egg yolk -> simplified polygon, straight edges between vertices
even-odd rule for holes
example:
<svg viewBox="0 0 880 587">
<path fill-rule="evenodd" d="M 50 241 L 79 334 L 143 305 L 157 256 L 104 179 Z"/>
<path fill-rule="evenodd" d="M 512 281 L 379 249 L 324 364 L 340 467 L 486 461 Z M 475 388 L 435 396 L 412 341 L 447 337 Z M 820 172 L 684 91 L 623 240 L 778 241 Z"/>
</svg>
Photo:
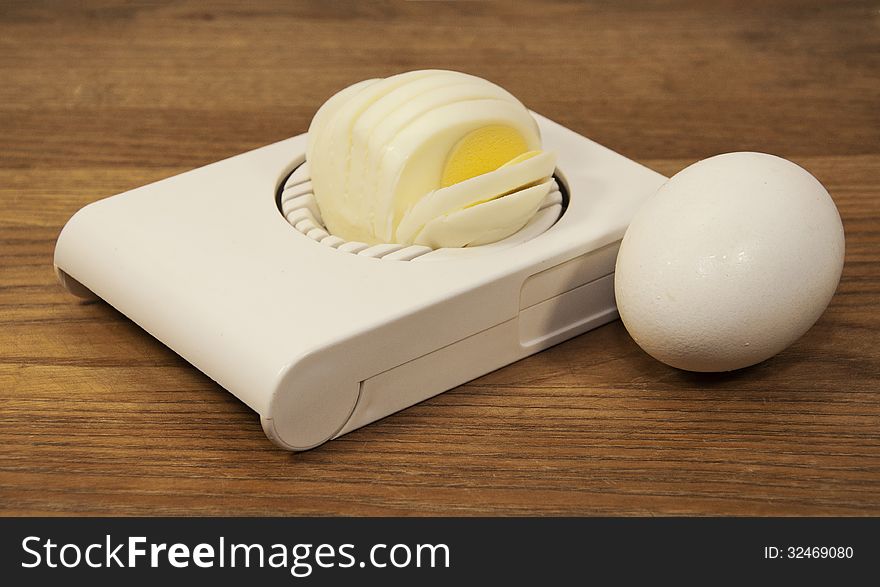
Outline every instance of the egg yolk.
<svg viewBox="0 0 880 587">
<path fill-rule="evenodd" d="M 543 152 L 539 150 L 531 150 L 533 151 L 528 151 L 517 156 L 503 164 L 501 167 L 507 167 L 521 162 L 531 158 Z"/>
<path fill-rule="evenodd" d="M 447 187 L 466 180 L 495 170 L 516 158 L 527 153 L 528 148 L 524 137 L 512 127 L 500 125 L 489 125 L 473 131 L 465 136 L 454 146 L 446 160 L 441 179 L 441 187 Z"/>
</svg>

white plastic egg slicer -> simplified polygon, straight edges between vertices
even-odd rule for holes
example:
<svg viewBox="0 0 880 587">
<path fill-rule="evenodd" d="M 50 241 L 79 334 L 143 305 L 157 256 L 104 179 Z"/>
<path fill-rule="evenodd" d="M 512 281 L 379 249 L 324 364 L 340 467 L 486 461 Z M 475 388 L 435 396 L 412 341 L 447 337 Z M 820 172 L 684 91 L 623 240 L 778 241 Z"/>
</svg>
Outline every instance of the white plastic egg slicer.
<svg viewBox="0 0 880 587">
<path fill-rule="evenodd" d="M 54 263 L 61 283 L 74 295 L 105 300 L 256 411 L 269 438 L 284 449 L 303 451 L 617 318 L 612 280 L 617 251 L 628 223 L 641 203 L 656 191 L 667 178 L 536 114 L 545 149 L 556 153 L 559 190 L 548 196 L 538 214 L 519 232 L 498 243 L 461 249 L 351 243 L 326 233 L 309 187 L 304 134 L 93 203 L 73 215 L 58 238 Z"/>
</svg>

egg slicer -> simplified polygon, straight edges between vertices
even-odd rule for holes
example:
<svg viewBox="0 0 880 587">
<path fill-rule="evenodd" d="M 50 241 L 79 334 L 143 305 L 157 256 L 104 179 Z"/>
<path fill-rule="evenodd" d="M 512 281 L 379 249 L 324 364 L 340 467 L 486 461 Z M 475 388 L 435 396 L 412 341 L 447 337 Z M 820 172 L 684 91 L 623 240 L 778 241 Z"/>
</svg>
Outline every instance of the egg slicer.
<svg viewBox="0 0 880 587">
<path fill-rule="evenodd" d="M 617 318 L 612 280 L 620 240 L 639 205 L 659 188 L 667 178 L 537 114 L 545 150 L 556 152 L 558 190 L 547 197 L 537 215 L 522 230 L 501 242 L 470 248 L 448 249 L 346 242 L 326 232 L 308 182 L 304 134 L 90 204 L 71 217 L 57 240 L 54 263 L 60 282 L 77 297 L 103 299 L 258 412 L 267 437 L 288 451 L 308 449 Z"/>
</svg>

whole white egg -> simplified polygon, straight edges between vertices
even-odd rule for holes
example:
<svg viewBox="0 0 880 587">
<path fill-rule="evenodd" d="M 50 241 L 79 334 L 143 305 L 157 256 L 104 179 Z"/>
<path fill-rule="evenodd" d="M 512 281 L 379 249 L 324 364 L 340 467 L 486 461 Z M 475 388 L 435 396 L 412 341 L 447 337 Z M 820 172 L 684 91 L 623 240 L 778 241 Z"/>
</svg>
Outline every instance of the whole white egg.
<svg viewBox="0 0 880 587">
<path fill-rule="evenodd" d="M 825 188 L 808 171 L 785 159 L 763 153 L 741 152 L 715 156 L 689 166 L 668 180 L 638 211 L 622 241 L 616 265 L 615 292 L 620 315 L 631 336 L 648 354 L 674 367 L 692 371 L 715 372 L 743 368 L 772 357 L 801 337 L 818 319 L 830 301 L 840 280 L 844 256 L 844 233 L 838 210 Z"/>
</svg>

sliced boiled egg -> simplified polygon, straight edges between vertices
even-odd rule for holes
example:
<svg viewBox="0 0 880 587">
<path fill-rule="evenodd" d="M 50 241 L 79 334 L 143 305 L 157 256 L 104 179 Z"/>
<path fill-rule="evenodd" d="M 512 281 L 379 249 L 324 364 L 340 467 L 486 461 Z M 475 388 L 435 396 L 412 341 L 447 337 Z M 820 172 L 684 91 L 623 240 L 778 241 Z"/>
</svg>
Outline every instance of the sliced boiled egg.
<svg viewBox="0 0 880 587">
<path fill-rule="evenodd" d="M 379 80 L 368 80 L 346 88 L 329 99 L 316 114 L 309 129 L 308 157 L 315 196 L 328 230 L 338 237 L 370 243 L 425 244 L 434 247 L 457 247 L 490 243 L 511 235 L 527 223 L 555 184 L 550 180 L 556 163 L 553 155 L 542 151 L 538 126 L 526 108 L 507 91 L 481 78 L 452 71 L 429 70 L 404 73 Z"/>
</svg>

